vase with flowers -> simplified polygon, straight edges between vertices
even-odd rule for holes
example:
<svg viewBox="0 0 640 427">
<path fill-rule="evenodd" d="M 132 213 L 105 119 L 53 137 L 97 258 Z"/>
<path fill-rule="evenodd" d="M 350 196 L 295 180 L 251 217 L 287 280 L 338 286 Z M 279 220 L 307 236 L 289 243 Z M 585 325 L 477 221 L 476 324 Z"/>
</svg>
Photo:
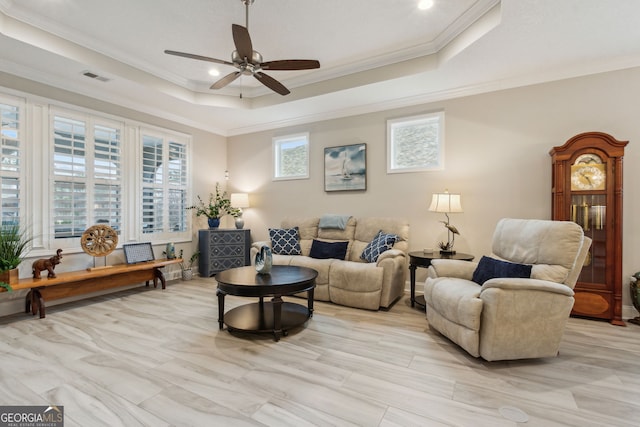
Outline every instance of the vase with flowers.
<svg viewBox="0 0 640 427">
<path fill-rule="evenodd" d="M 195 210 L 196 216 L 207 216 L 209 228 L 213 229 L 218 228 L 220 222 L 220 218 L 228 214 L 233 214 L 234 210 L 231 206 L 230 200 L 226 191 L 221 191 L 220 188 L 219 183 L 216 183 L 216 189 L 215 194 L 211 192 L 206 203 L 198 194 L 197 201 L 194 205 L 185 208 L 189 210 Z"/>
</svg>

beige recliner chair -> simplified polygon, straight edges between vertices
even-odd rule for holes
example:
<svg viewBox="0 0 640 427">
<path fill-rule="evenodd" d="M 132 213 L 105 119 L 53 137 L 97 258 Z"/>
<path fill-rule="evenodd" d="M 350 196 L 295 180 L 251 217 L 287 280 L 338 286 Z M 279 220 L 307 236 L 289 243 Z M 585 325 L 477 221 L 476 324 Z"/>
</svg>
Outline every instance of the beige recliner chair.
<svg viewBox="0 0 640 427">
<path fill-rule="evenodd" d="M 591 239 L 585 237 L 581 226 L 568 221 L 501 219 L 496 226 L 492 243 L 493 259 L 482 259 L 479 263 L 453 260 L 432 260 L 424 290 L 429 326 L 443 334 L 475 357 L 481 357 L 488 361 L 548 357 L 557 356 L 562 335 L 574 303 L 573 290 L 591 244 Z M 505 277 L 503 266 L 507 269 L 526 270 L 531 266 L 530 278 Z M 475 273 L 482 285 L 472 281 Z M 520 265 L 501 263 L 496 259 Z M 480 263 L 482 268 L 475 271 Z"/>
</svg>

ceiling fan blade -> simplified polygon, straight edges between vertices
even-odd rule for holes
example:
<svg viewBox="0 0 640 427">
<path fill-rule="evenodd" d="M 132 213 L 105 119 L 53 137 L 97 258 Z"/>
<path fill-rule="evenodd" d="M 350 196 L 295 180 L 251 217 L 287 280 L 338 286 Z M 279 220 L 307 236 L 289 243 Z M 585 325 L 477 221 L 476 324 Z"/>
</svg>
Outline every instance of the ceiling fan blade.
<svg viewBox="0 0 640 427">
<path fill-rule="evenodd" d="M 289 94 L 290 92 L 285 86 L 275 79 L 264 73 L 259 72 L 254 74 L 254 77 L 267 87 L 283 96 Z"/>
<path fill-rule="evenodd" d="M 320 63 L 316 60 L 278 60 L 274 61 L 269 61 L 261 63 L 261 68 L 267 70 L 298 70 L 315 69 L 320 68 Z"/>
<path fill-rule="evenodd" d="M 182 52 L 170 50 L 165 50 L 164 53 L 166 54 L 178 56 L 193 59 L 221 64 L 234 66 L 235 65 L 231 62 L 218 59 L 199 55 Z"/>
<path fill-rule="evenodd" d="M 242 59 L 247 59 L 247 62 L 251 62 L 253 54 L 253 49 L 251 39 L 247 28 L 237 24 L 232 24 L 232 30 L 234 42 L 237 51 L 239 55 Z"/>
<path fill-rule="evenodd" d="M 242 73 L 240 71 L 236 71 L 227 75 L 216 82 L 209 88 L 212 89 L 220 89 L 226 86 L 238 78 Z"/>
</svg>

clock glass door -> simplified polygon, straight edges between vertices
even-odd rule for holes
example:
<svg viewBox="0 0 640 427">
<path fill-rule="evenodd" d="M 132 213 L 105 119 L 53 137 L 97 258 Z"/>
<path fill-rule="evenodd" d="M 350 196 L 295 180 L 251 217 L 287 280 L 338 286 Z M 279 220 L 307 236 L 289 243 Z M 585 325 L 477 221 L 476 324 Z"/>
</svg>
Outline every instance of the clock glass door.
<svg viewBox="0 0 640 427">
<path fill-rule="evenodd" d="M 592 239 L 592 244 L 586 261 L 579 277 L 579 282 L 592 283 L 606 283 L 606 231 L 607 229 L 606 194 L 573 194 L 571 197 L 571 220 L 577 223 L 583 228 L 585 235 Z"/>
</svg>

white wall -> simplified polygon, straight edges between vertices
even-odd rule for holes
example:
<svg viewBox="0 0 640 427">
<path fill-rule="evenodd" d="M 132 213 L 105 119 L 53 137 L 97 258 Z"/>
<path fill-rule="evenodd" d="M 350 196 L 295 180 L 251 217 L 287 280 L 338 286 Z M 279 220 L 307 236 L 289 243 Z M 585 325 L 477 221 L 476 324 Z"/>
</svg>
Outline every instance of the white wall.
<svg viewBox="0 0 640 427">
<path fill-rule="evenodd" d="M 452 215 L 452 222 L 462 233 L 456 240 L 456 250 L 479 256 L 489 253 L 491 235 L 496 221 L 502 217 L 549 218 L 551 210 L 551 166 L 548 151 L 578 133 L 589 131 L 606 132 L 621 140 L 630 140 L 625 157 L 623 270 L 625 318 L 631 315 L 627 277 L 640 269 L 640 218 L 634 214 L 640 207 L 640 185 L 636 176 L 635 162 L 640 161 L 640 129 L 635 125 L 640 104 L 640 68 L 631 69 L 411 107 L 228 138 L 206 132 L 6 74 L 0 72 L 0 87 L 24 92 L 190 134 L 193 139 L 193 194 L 205 195 L 214 190 L 216 181 L 225 186 L 224 170 L 230 170 L 229 190 L 250 192 L 252 207 L 245 210 L 246 227 L 252 229 L 253 240 L 267 239 L 267 227 L 277 226 L 284 215 L 301 216 L 342 213 L 358 216 L 404 216 L 411 224 L 410 246 L 412 250 L 436 246 L 438 241 L 446 239 L 445 230 L 439 222 L 444 217 L 427 211 L 431 194 L 445 189 L 462 194 L 464 213 Z M 446 112 L 446 167 L 444 171 L 386 175 L 386 119 L 441 109 Z M 323 188 L 323 148 L 361 142 L 367 143 L 367 188 L 366 192 L 324 193 Z M 299 181 L 272 181 L 271 137 L 308 131 L 311 139 L 311 178 Z M 0 315 L 21 311 L 21 296 L 5 294 L 0 297 Z M 90 261 L 84 253 L 65 257 L 59 271 L 86 267 Z M 197 235 L 192 242 L 176 246 L 188 255 L 197 247 Z M 21 265 L 21 277 L 27 276 L 32 259 Z M 207 224 L 199 218 L 194 225 L 194 235 Z M 223 227 L 232 227 L 232 218 L 224 218 Z M 121 252 L 113 255 L 115 263 L 121 259 Z M 161 254 L 163 247 L 155 247 L 157 254 Z M 425 270 L 418 270 L 421 281 Z"/>
<path fill-rule="evenodd" d="M 456 239 L 456 250 L 479 256 L 490 253 L 490 240 L 497 220 L 504 217 L 549 219 L 551 214 L 551 160 L 548 152 L 554 146 L 561 145 L 576 134 L 589 131 L 605 131 L 620 140 L 629 140 L 625 155 L 624 185 L 623 300 L 626 318 L 631 314 L 627 277 L 640 269 L 640 220 L 634 213 L 640 208 L 640 186 L 635 165 L 640 159 L 640 128 L 636 125 L 640 102 L 640 68 L 626 70 L 508 90 L 412 107 L 233 137 L 228 140 L 228 165 L 233 189 L 251 192 L 252 208 L 245 210 L 246 227 L 251 228 L 253 240 L 268 239 L 267 227 L 277 226 L 283 216 L 318 216 L 324 213 L 338 213 L 359 216 L 405 216 L 411 224 L 410 247 L 413 251 L 436 246 L 438 241 L 446 239 L 445 229 L 438 221 L 445 218 L 427 210 L 431 194 L 445 189 L 461 193 L 464 213 L 451 215 L 451 221 L 462 233 Z M 401 174 L 386 174 L 386 120 L 441 109 L 445 110 L 446 166 L 444 171 Z M 367 190 L 363 192 L 328 193 L 323 191 L 323 148 L 361 142 L 367 143 Z M 311 151 L 310 179 L 295 181 L 272 181 L 272 137 L 305 131 L 310 133 Z M 424 270 L 418 269 L 419 280 L 424 279 Z"/>
</svg>

